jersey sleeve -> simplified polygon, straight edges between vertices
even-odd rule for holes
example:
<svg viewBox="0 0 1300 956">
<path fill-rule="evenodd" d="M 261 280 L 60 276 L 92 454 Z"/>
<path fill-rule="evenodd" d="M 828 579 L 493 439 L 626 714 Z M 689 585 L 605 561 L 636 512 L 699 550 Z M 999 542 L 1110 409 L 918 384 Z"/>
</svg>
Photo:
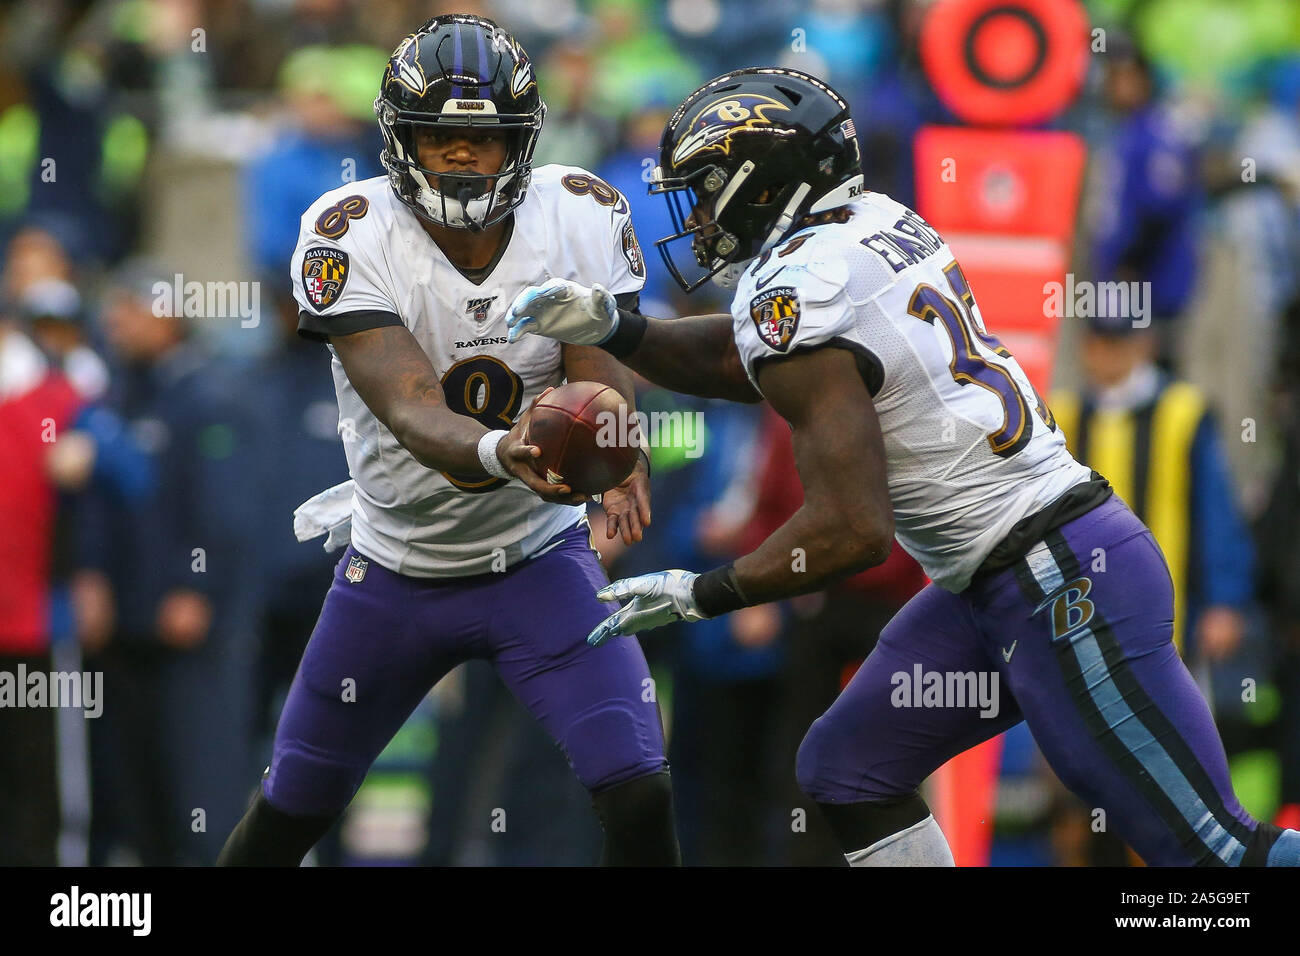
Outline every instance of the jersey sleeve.
<svg viewBox="0 0 1300 956">
<path fill-rule="evenodd" d="M 297 245 L 291 261 L 290 270 L 293 292 L 299 307 L 299 335 L 325 342 L 332 335 L 345 335 L 373 328 L 403 324 L 389 287 L 365 243 L 368 231 L 355 220 L 363 220 L 364 214 L 329 217 L 330 211 L 362 197 L 349 198 L 320 210 L 317 203 L 303 215 Z"/>
<path fill-rule="evenodd" d="M 534 172 L 534 184 L 545 196 L 545 210 L 557 239 L 551 249 L 553 258 L 550 268 L 552 272 L 589 286 L 599 284 L 619 298 L 621 302 L 635 300 L 646 281 L 646 263 L 632 222 L 629 201 L 621 192 L 596 175 L 579 167 L 548 166 Z"/>
<path fill-rule="evenodd" d="M 612 210 L 612 241 L 609 248 L 610 257 L 608 290 L 617 296 L 639 294 L 645 284 L 647 275 L 645 259 L 634 228 L 627 199 L 619 192 L 620 202 Z"/>
<path fill-rule="evenodd" d="M 848 270 L 844 261 L 781 264 L 778 257 L 747 274 L 738 288 L 733 305 L 734 332 L 739 356 L 753 385 L 758 388 L 758 371 L 764 362 L 823 347 L 841 347 L 854 353 L 869 391 L 874 397 L 884 377 L 880 361 L 856 336 L 856 312 L 847 290 Z"/>
</svg>

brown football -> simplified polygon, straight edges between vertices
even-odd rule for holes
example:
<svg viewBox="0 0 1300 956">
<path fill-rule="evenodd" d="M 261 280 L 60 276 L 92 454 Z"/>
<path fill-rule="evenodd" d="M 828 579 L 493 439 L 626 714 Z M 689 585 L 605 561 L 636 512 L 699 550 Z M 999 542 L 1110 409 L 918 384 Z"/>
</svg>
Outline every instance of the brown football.
<svg viewBox="0 0 1300 956">
<path fill-rule="evenodd" d="M 602 383 L 581 381 L 562 385 L 544 396 L 532 410 L 525 441 L 539 447 L 543 453 L 532 462 L 535 472 L 552 484 L 568 484 L 575 492 L 591 495 L 602 493 L 625 481 L 636 465 L 639 449 L 639 435 L 635 418 L 623 397 L 616 389 Z"/>
</svg>

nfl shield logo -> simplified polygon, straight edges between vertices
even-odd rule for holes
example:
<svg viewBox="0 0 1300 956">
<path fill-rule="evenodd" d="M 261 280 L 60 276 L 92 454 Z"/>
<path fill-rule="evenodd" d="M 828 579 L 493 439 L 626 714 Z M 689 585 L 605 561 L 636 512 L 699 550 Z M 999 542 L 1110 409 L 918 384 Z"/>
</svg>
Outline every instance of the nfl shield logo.
<svg viewBox="0 0 1300 956">
<path fill-rule="evenodd" d="M 358 555 L 353 555 L 350 559 L 345 575 L 348 581 L 355 584 L 360 582 L 364 579 L 368 566 L 368 561 L 362 558 Z"/>
<path fill-rule="evenodd" d="M 472 315 L 474 321 L 480 324 L 484 323 L 487 317 L 491 305 L 498 296 L 494 295 L 489 297 L 470 299 L 467 304 L 466 312 Z"/>
</svg>

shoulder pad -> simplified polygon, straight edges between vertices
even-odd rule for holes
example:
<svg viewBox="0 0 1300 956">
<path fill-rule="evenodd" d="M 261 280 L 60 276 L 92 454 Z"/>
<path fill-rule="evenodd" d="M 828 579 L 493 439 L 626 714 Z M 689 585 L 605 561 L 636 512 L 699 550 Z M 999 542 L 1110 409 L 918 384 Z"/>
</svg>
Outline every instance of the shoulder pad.
<svg viewBox="0 0 1300 956">
<path fill-rule="evenodd" d="M 384 199 L 384 194 L 380 191 L 377 196 L 374 184 L 378 181 L 384 189 L 388 188 L 386 179 L 378 178 L 357 183 L 349 183 L 325 193 L 314 202 L 303 215 L 301 223 L 303 231 L 326 240 L 339 241 L 353 231 L 355 224 L 363 220 L 372 219 L 376 214 L 377 199 Z"/>
<path fill-rule="evenodd" d="M 801 298 L 810 303 L 827 302 L 837 297 L 846 287 L 849 276 L 848 264 L 842 256 L 809 255 L 804 255 L 801 249 L 784 261 L 778 256 L 772 256 L 759 268 L 748 269 L 737 291 L 746 296 L 753 296 L 774 285 L 792 286 L 797 289 Z"/>
<path fill-rule="evenodd" d="M 541 194 L 548 194 L 557 202 L 569 201 L 577 211 L 587 207 L 592 211 L 611 211 L 617 214 L 626 214 L 629 210 L 628 202 L 621 192 L 594 173 L 580 167 L 551 164 L 534 170 L 534 182 Z"/>
</svg>

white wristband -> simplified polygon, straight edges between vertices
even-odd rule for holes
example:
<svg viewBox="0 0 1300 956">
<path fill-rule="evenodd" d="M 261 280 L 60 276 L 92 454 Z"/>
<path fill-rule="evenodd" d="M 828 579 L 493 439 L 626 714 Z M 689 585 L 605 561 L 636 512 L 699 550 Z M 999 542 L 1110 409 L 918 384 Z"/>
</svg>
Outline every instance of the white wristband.
<svg viewBox="0 0 1300 956">
<path fill-rule="evenodd" d="M 502 437 L 509 433 L 505 430 L 488 431 L 479 441 L 477 447 L 478 457 L 481 465 L 488 474 L 496 478 L 509 479 L 513 477 L 500 460 L 497 454 L 497 447 Z"/>
</svg>

